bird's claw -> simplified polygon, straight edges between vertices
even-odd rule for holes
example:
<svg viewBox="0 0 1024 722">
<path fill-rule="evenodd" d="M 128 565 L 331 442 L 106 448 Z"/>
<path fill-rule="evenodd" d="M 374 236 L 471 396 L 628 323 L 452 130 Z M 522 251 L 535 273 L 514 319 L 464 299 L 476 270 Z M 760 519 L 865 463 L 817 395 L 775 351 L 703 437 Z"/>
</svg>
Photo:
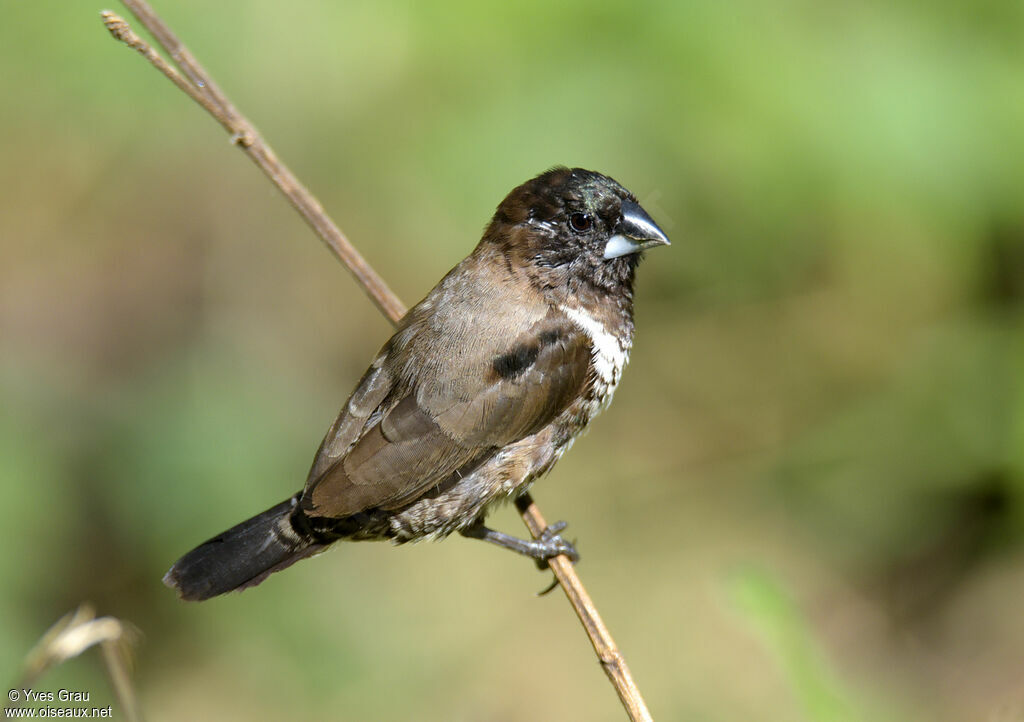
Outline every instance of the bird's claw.
<svg viewBox="0 0 1024 722">
<path fill-rule="evenodd" d="M 549 585 L 542 590 L 536 593 L 538 597 L 547 595 L 549 593 L 557 587 L 559 583 L 557 577 L 554 577 Z"/>
<path fill-rule="evenodd" d="M 564 555 L 573 563 L 579 561 L 580 556 L 575 547 L 574 542 L 570 542 L 561 537 L 559 533 L 567 527 L 567 521 L 558 521 L 546 528 L 537 540 L 540 552 L 536 562 L 539 569 L 543 571 L 549 568 L 549 559 Z"/>
</svg>

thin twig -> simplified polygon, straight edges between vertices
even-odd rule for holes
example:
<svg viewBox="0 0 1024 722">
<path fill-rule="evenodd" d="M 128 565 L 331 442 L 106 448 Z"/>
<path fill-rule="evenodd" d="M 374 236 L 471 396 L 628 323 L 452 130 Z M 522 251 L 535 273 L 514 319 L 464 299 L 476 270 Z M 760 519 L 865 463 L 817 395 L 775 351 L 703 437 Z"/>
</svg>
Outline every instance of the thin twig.
<svg viewBox="0 0 1024 722">
<path fill-rule="evenodd" d="M 115 693 L 125 718 L 133 722 L 141 720 L 138 702 L 131 682 L 132 648 L 140 635 L 134 626 L 122 620 L 109 616 L 97 618 L 91 606 L 83 605 L 73 612 L 66 615 L 45 632 L 41 639 L 26 657 L 21 677 L 14 689 L 30 688 L 50 669 L 80 655 L 93 646 L 99 646 Z"/>
<path fill-rule="evenodd" d="M 276 156 L 251 123 L 241 115 L 195 58 L 145 0 L 122 0 L 182 70 L 178 73 L 135 33 L 121 17 L 110 11 L 101 12 L 105 25 L 115 37 L 138 51 L 173 82 L 219 121 L 231 135 L 233 141 L 241 147 L 277 186 L 325 243 L 346 266 L 384 315 L 393 323 L 397 323 L 406 312 L 404 305 L 362 257 L 328 216 L 312 194 Z M 632 721 L 650 721 L 651 716 L 622 655 L 568 558 L 559 556 L 549 560 L 549 564 L 586 631 L 601 664 L 616 690 Z M 531 497 L 526 493 L 515 502 L 525 524 L 535 538 L 539 538 L 548 525 Z"/>
<path fill-rule="evenodd" d="M 137 50 L 159 70 L 215 118 L 231 135 L 232 142 L 240 146 L 274 183 L 324 242 L 345 265 L 386 317 L 395 322 L 405 314 L 405 308 L 383 280 L 360 255 L 342 232 L 325 213 L 321 205 L 289 169 L 281 163 L 253 125 L 235 109 L 202 67 L 181 43 L 169 28 L 143 0 L 122 0 L 178 64 L 183 73 L 176 72 L 142 39 L 132 31 L 125 20 L 112 11 L 103 11 L 100 16 L 113 36 Z"/>
<path fill-rule="evenodd" d="M 585 629 L 600 663 L 616 691 L 631 720 L 642 720 L 650 722 L 651 717 L 644 700 L 634 680 L 624 657 L 618 648 L 592 600 L 579 578 L 571 561 L 564 554 L 549 560 L 549 565 Z M 517 498 L 515 504 L 531 534 L 537 539 L 548 528 L 547 522 L 528 493 Z"/>
</svg>

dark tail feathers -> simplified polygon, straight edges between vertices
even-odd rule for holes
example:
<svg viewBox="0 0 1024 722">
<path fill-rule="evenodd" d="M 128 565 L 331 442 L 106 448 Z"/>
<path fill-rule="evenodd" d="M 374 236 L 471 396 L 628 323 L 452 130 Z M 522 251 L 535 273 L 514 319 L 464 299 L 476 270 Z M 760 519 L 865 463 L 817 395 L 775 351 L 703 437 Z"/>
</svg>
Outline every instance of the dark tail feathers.
<svg viewBox="0 0 1024 722">
<path fill-rule="evenodd" d="M 200 601 L 231 591 L 257 585 L 269 575 L 322 550 L 325 545 L 294 529 L 290 518 L 298 500 L 297 495 L 251 518 L 222 533 L 189 552 L 176 562 L 163 578 L 164 583 L 177 591 L 182 600 Z"/>
</svg>

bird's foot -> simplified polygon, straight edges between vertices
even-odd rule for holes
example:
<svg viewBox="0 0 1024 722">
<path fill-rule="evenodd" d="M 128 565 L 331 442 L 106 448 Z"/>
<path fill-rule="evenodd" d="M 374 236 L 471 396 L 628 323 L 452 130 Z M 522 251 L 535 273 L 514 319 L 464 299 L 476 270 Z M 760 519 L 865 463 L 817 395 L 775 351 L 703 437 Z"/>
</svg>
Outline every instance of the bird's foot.
<svg viewBox="0 0 1024 722">
<path fill-rule="evenodd" d="M 525 540 L 488 528 L 479 522 L 461 531 L 463 536 L 484 540 L 528 557 L 533 558 L 539 569 L 544 570 L 549 567 L 549 559 L 563 554 L 575 563 L 579 560 L 580 556 L 574 545 L 559 535 L 567 526 L 567 522 L 560 521 L 547 527 L 538 539 Z"/>
<path fill-rule="evenodd" d="M 559 535 L 569 524 L 564 521 L 558 521 L 546 528 L 542 533 L 539 539 L 534 541 L 538 544 L 539 555 L 534 558 L 539 569 L 543 571 L 549 568 L 549 559 L 562 555 L 567 556 L 572 563 L 579 561 L 580 556 L 575 546 L 575 542 L 569 542 Z"/>
</svg>

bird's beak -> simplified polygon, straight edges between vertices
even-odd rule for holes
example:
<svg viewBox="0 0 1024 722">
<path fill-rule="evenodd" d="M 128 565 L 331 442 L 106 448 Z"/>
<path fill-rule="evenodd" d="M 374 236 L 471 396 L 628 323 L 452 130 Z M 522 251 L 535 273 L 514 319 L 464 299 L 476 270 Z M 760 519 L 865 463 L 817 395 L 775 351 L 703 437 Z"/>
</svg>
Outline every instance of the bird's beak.
<svg viewBox="0 0 1024 722">
<path fill-rule="evenodd" d="M 606 260 L 639 252 L 652 247 L 663 245 L 670 245 L 669 239 L 642 207 L 631 201 L 624 201 L 621 208 L 622 216 L 615 233 L 606 243 L 603 256 Z"/>
</svg>

